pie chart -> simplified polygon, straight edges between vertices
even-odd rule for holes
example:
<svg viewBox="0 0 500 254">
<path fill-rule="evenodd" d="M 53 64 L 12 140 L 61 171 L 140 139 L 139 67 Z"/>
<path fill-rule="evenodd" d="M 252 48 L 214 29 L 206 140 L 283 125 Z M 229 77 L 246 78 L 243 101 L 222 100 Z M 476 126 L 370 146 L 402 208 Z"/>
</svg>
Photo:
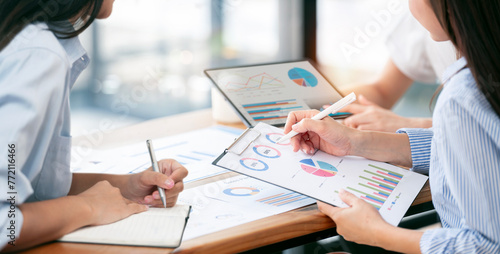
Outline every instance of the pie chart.
<svg viewBox="0 0 500 254">
<path fill-rule="evenodd" d="M 242 158 L 244 159 L 240 159 L 240 164 L 246 168 L 255 171 L 265 171 L 269 169 L 269 167 L 266 163 L 261 160 L 256 159 L 252 158 Z"/>
<path fill-rule="evenodd" d="M 295 67 L 288 71 L 288 75 L 290 79 L 298 85 L 304 87 L 314 87 L 318 84 L 318 80 L 317 79 L 313 74 L 308 71 L 301 68 Z"/>
<path fill-rule="evenodd" d="M 335 176 L 338 172 L 337 168 L 330 164 L 322 161 L 315 161 L 311 159 L 304 159 L 300 161 L 301 165 L 301 168 L 306 172 L 313 175 L 323 177 L 331 177 Z"/>
<path fill-rule="evenodd" d="M 230 187 L 232 188 L 228 188 L 223 191 L 224 194 L 232 196 L 251 196 L 256 194 L 260 192 L 258 189 L 250 187 Z"/>
</svg>

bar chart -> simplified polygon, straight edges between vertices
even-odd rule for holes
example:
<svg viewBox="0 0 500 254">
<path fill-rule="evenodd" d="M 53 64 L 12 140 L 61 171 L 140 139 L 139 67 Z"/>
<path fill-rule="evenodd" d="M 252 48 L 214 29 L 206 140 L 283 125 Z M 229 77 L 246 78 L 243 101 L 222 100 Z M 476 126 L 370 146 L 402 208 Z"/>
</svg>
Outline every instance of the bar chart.
<svg viewBox="0 0 500 254">
<path fill-rule="evenodd" d="M 267 197 L 255 200 L 258 202 L 265 204 L 279 207 L 285 205 L 295 203 L 303 200 L 308 199 L 308 197 L 294 192 L 290 192 L 286 193 L 281 193 Z"/>
<path fill-rule="evenodd" d="M 363 199 L 378 209 L 383 205 L 390 195 L 395 188 L 402 179 L 403 175 L 387 169 L 377 166 L 368 163 L 369 170 L 363 170 L 363 174 L 359 176 L 359 181 L 358 186 L 354 187 L 347 187 L 348 190 L 353 191 L 359 195 L 359 197 Z"/>
<path fill-rule="evenodd" d="M 290 111 L 294 111 L 304 109 L 302 105 L 298 105 L 296 99 L 290 99 L 288 100 L 284 100 L 264 102 L 258 103 L 246 104 L 242 105 L 249 115 L 256 121 L 261 121 L 281 119 L 286 119 Z"/>
</svg>

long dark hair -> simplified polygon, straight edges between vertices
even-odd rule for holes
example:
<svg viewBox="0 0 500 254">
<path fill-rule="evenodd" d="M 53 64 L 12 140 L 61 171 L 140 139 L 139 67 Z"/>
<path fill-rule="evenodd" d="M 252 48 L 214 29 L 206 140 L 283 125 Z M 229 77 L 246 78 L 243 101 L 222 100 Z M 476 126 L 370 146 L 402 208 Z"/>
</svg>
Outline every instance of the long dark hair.
<svg viewBox="0 0 500 254">
<path fill-rule="evenodd" d="M 85 30 L 96 18 L 102 6 L 103 0 L 0 0 L 0 50 L 7 46 L 18 33 L 27 25 L 36 22 L 44 22 L 49 24 L 51 30 L 60 38 L 69 38 L 77 36 Z M 73 23 L 68 23 L 69 19 Z"/>
<path fill-rule="evenodd" d="M 468 67 L 473 75 L 480 90 L 484 95 L 498 116 L 500 117 L 500 1 L 472 0 L 429 0 L 430 3 L 439 21 L 452 42 L 466 59 L 468 63 Z"/>
</svg>

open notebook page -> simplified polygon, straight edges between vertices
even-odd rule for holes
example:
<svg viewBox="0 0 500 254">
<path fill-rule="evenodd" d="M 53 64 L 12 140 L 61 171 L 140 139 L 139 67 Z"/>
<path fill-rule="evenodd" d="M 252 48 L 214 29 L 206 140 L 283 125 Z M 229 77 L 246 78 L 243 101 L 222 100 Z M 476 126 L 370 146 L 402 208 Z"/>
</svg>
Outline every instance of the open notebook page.
<svg viewBox="0 0 500 254">
<path fill-rule="evenodd" d="M 187 205 L 177 205 L 172 208 L 151 208 L 147 211 L 142 213 L 132 215 L 129 217 L 111 224 L 96 226 L 84 227 L 66 235 L 59 239 L 59 241 L 103 244 L 126 245 L 148 246 L 167 247 L 176 247 L 180 245 L 187 218 L 191 207 Z"/>
</svg>

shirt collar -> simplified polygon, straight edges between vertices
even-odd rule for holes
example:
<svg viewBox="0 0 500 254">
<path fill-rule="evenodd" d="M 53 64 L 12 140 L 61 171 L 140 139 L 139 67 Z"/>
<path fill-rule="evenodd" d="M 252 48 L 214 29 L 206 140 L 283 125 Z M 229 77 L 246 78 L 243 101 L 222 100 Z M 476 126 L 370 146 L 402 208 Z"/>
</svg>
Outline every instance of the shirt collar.
<svg viewBox="0 0 500 254">
<path fill-rule="evenodd" d="M 448 67 L 443 74 L 442 79 L 443 80 L 441 80 L 443 84 L 450 80 L 452 77 L 463 69 L 466 68 L 467 64 L 467 60 L 464 58 L 466 57 L 462 57 Z"/>
<path fill-rule="evenodd" d="M 58 39 L 59 42 L 66 52 L 69 60 L 72 64 L 81 59 L 86 58 L 84 57 L 87 53 L 81 44 L 81 43 L 78 37 L 73 37 L 75 38 L 63 39 Z"/>
<path fill-rule="evenodd" d="M 86 51 L 81 44 L 80 40 L 79 39 L 77 35 L 76 37 L 65 39 L 57 38 L 57 39 L 65 51 L 71 64 L 73 64 L 77 61 L 81 59 L 82 60 L 89 57 L 86 57 L 87 52 Z M 47 26 L 56 30 L 60 29 L 60 27 L 65 27 L 71 31 L 74 31 L 72 24 L 68 21 L 62 21 L 62 22 L 55 24 L 48 24 Z"/>
</svg>

